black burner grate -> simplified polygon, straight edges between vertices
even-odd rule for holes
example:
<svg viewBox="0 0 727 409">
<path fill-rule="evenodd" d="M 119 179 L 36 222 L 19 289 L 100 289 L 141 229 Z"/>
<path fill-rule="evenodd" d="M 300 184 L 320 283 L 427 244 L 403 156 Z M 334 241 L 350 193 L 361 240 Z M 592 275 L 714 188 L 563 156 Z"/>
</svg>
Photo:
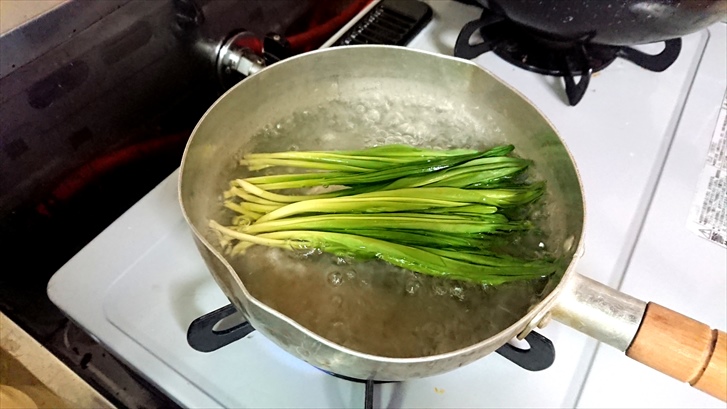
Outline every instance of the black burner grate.
<svg viewBox="0 0 727 409">
<path fill-rule="evenodd" d="M 364 409 L 373 409 L 374 388 L 376 384 L 389 383 L 394 381 L 378 381 L 371 379 L 359 379 L 345 376 L 326 371 L 322 371 L 330 375 L 350 382 L 359 383 L 365 384 L 365 388 Z"/>
<path fill-rule="evenodd" d="M 239 324 L 222 329 L 216 329 L 226 320 L 237 313 L 235 307 L 230 304 L 195 319 L 190 325 L 187 332 L 188 344 L 197 351 L 204 352 L 212 352 L 244 337 L 255 330 L 248 322 L 241 320 Z M 499 348 L 496 352 L 517 365 L 527 370 L 536 371 L 547 369 L 554 362 L 555 352 L 552 342 L 547 338 L 538 333 L 533 331 L 525 339 L 531 347 L 527 351 L 508 344 L 506 344 Z M 364 382 L 367 380 L 358 380 L 347 378 L 342 375 L 331 374 L 345 379 Z"/>
<path fill-rule="evenodd" d="M 246 336 L 255 330 L 246 320 L 232 326 L 224 325 L 229 319 L 237 314 L 235 307 L 230 304 L 195 319 L 190 325 L 187 332 L 188 344 L 197 351 L 204 352 L 212 352 Z M 496 352 L 517 365 L 529 371 L 538 371 L 546 369 L 551 366 L 555 358 L 555 350 L 551 340 L 533 331 L 528 334 L 525 338 L 530 347 L 529 349 L 522 349 L 509 344 L 502 345 Z M 373 407 L 374 384 L 390 382 L 385 380 L 363 379 L 353 378 L 323 370 L 327 374 L 349 381 L 365 384 L 365 408 L 368 409 Z"/>
<path fill-rule="evenodd" d="M 521 68 L 541 74 L 564 77 L 566 93 L 570 105 L 575 106 L 584 96 L 592 74 L 605 68 L 617 58 L 624 58 L 646 69 L 657 72 L 664 71 L 677 59 L 681 49 L 681 39 L 666 40 L 664 51 L 655 55 L 647 54 L 630 47 L 613 46 L 591 43 L 587 37 L 576 41 L 561 41 L 530 30 L 509 20 L 505 17 L 485 9 L 479 19 L 467 23 L 458 36 L 454 51 L 455 56 L 468 59 L 472 59 L 484 53 L 491 51 L 503 59 Z M 476 44 L 470 44 L 471 38 L 478 31 L 484 41 Z M 577 82 L 575 77 L 581 77 Z"/>
</svg>

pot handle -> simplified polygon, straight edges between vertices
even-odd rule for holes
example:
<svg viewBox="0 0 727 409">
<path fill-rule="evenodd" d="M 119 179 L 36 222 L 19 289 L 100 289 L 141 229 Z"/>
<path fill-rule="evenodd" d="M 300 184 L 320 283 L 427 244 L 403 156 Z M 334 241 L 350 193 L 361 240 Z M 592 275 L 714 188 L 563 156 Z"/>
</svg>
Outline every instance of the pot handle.
<svg viewBox="0 0 727 409">
<path fill-rule="evenodd" d="M 683 382 L 687 382 L 692 386 L 722 400 L 727 402 L 727 334 L 723 331 L 712 329 L 707 325 L 652 302 L 649 302 L 640 326 L 631 344 L 626 351 L 626 355 L 633 359 Z"/>
<path fill-rule="evenodd" d="M 568 281 L 556 300 L 551 312 L 553 318 L 622 351 L 629 357 L 722 400 L 727 402 L 727 334 L 654 303 L 646 303 L 579 274 L 575 274 Z"/>
</svg>

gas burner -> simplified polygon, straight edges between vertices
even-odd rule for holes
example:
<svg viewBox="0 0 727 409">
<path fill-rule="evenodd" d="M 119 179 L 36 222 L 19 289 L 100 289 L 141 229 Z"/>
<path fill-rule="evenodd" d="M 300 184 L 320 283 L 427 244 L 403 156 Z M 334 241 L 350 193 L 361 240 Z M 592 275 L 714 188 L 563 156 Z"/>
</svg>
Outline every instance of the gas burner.
<svg viewBox="0 0 727 409">
<path fill-rule="evenodd" d="M 197 351 L 204 352 L 212 352 L 244 337 L 255 330 L 237 311 L 233 305 L 229 304 L 195 319 L 188 328 L 187 335 L 188 344 Z M 524 369 L 531 371 L 538 371 L 546 369 L 551 366 L 555 358 L 555 350 L 551 341 L 537 332 L 532 331 L 524 338 L 530 349 L 522 349 L 508 343 L 496 350 L 497 353 Z M 368 379 L 358 379 L 338 374 L 318 368 L 324 373 L 347 381 L 365 384 L 365 396 L 364 409 L 371 409 L 373 405 L 374 386 L 378 384 L 390 383 L 395 381 Z"/>
<path fill-rule="evenodd" d="M 544 34 L 535 32 L 485 8 L 480 18 L 466 24 L 458 36 L 454 50 L 454 55 L 461 58 L 472 59 L 484 53 L 491 51 L 510 63 L 524 69 L 541 74 L 563 77 L 569 104 L 574 107 L 584 96 L 592 74 L 606 68 L 618 57 L 626 59 L 645 69 L 656 72 L 663 71 L 673 64 L 681 51 L 681 39 L 667 40 L 663 51 L 655 55 L 647 54 L 630 47 L 622 46 L 614 46 L 591 43 L 587 37 L 574 41 L 570 40 L 566 41 L 555 39 Z M 470 44 L 470 38 L 478 30 L 483 40 L 480 44 Z M 578 75 L 580 79 L 576 82 Z"/>
<path fill-rule="evenodd" d="M 351 382 L 365 384 L 365 390 L 364 409 L 373 409 L 373 402 L 374 386 L 378 384 L 390 383 L 395 381 L 378 381 L 371 379 L 359 379 L 337 374 L 327 371 L 322 371 L 334 377 L 341 379 Z"/>
<path fill-rule="evenodd" d="M 189 345 L 196 350 L 202 352 L 212 352 L 246 336 L 254 330 L 250 323 L 244 320 L 233 305 L 229 304 L 197 318 L 188 326 L 187 339 Z M 529 371 L 538 371 L 546 369 L 551 366 L 555 358 L 555 350 L 551 341 L 539 333 L 532 331 L 525 338 L 530 348 L 522 349 L 507 343 L 495 351 L 517 365 Z M 362 380 L 348 377 L 322 370 L 326 373 L 339 378 L 362 383 L 366 383 L 370 380 Z M 377 379 L 376 383 L 380 383 Z"/>
</svg>

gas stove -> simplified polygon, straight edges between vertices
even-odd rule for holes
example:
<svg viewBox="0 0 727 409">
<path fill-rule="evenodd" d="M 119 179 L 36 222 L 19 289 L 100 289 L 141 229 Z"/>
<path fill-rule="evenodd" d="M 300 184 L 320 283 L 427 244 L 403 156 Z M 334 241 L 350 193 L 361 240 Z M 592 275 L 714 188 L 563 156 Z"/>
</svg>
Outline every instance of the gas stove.
<svg viewBox="0 0 727 409">
<path fill-rule="evenodd" d="M 49 298 L 73 320 L 128 365 L 184 407 L 362 407 L 367 397 L 375 407 L 724 407 L 723 403 L 636 363 L 580 333 L 555 322 L 540 331 L 555 347 L 555 359 L 547 369 L 529 372 L 497 353 L 449 373 L 413 381 L 377 384 L 369 397 L 363 384 L 331 376 L 285 353 L 262 335 L 252 331 L 240 339 L 204 352 L 191 346 L 188 337 L 191 323 L 229 303 L 206 269 L 178 206 L 176 170 L 105 230 L 55 274 L 48 285 Z M 721 23 L 682 39 L 680 55 L 668 69 L 658 74 L 618 58 L 602 71 L 592 75 L 586 97 L 575 107 L 568 106 L 560 78 L 522 70 L 492 52 L 473 57 L 474 61 L 529 98 L 554 124 L 572 151 L 584 184 L 587 209 L 585 242 L 586 254 L 579 263 L 579 272 L 640 298 L 657 302 L 719 328 L 727 328 L 725 249 L 686 229 L 726 88 L 727 27 Z M 408 44 L 412 48 L 451 55 L 462 27 L 482 13 L 481 9 L 456 2 L 429 1 L 434 16 Z M 658 45 L 636 47 L 643 52 L 658 53 Z M 228 322 L 233 329 L 240 323 Z"/>
<path fill-rule="evenodd" d="M 681 38 L 665 40 L 663 50 L 657 54 L 644 53 L 632 47 L 604 45 L 593 43 L 586 39 L 575 41 L 558 41 L 529 31 L 503 16 L 484 9 L 479 19 L 471 21 L 465 25 L 457 39 L 454 50 L 454 56 L 470 59 L 491 51 L 512 64 L 533 72 L 554 76 L 563 77 L 567 97 L 569 105 L 576 105 L 586 94 L 592 75 L 608 66 L 617 58 L 624 58 L 641 67 L 656 72 L 664 71 L 676 61 L 681 49 Z M 472 36 L 477 33 L 483 41 L 470 45 Z"/>
</svg>

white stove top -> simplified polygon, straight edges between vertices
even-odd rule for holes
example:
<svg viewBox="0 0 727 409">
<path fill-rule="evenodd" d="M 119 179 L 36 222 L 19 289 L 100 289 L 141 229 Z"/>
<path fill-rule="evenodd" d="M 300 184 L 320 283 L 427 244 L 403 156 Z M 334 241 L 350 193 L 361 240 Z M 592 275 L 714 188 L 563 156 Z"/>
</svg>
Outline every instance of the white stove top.
<svg viewBox="0 0 727 409">
<path fill-rule="evenodd" d="M 587 206 L 586 253 L 579 265 L 580 272 L 645 300 L 652 300 L 719 328 L 727 328 L 726 250 L 686 230 L 686 220 L 726 86 L 727 27 L 720 23 L 704 31 L 684 38 L 682 52 L 675 64 L 663 73 L 652 73 L 620 59 L 592 79 L 587 95 L 575 108 L 565 105 L 561 80 L 523 71 L 488 53 L 474 60 L 523 93 L 549 117 L 570 147 L 583 178 Z M 362 407 L 364 386 L 334 378 L 285 353 L 257 332 L 212 353 L 195 352 L 186 342 L 186 331 L 192 320 L 228 303 L 205 268 L 178 207 L 176 171 L 89 244 L 52 277 L 47 290 L 52 301 L 105 346 L 185 407 Z M 563 325 L 555 323 L 540 331 L 555 343 L 556 359 L 552 367 L 541 372 L 527 372 L 496 354 L 447 374 L 419 380 L 377 386 L 374 407 L 671 407 L 680 406 L 725 408 L 721 402 L 655 372 Z M 480 10 L 454 2 L 431 1 L 435 18 L 409 45 L 414 48 L 450 54 L 458 32 L 467 21 L 477 18 Z"/>
</svg>

